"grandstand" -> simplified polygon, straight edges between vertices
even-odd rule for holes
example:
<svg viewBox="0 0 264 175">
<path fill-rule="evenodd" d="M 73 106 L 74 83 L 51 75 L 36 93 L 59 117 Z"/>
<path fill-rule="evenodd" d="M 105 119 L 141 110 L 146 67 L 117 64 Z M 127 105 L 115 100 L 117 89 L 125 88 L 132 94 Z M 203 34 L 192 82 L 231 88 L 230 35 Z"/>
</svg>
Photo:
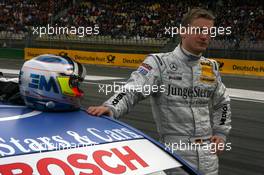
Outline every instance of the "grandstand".
<svg viewBox="0 0 264 175">
<path fill-rule="evenodd" d="M 172 26 L 179 26 L 183 14 L 193 7 L 202 7 L 211 10 L 216 17 L 215 26 L 232 27 L 232 35 L 219 35 L 212 40 L 209 50 L 213 53 L 223 50 L 245 50 L 259 53 L 264 47 L 264 32 L 263 28 L 264 14 L 263 7 L 259 1 L 239 0 L 218 0 L 214 1 L 206 0 L 188 0 L 184 1 L 174 0 L 124 0 L 118 1 L 96 0 L 83 1 L 81 0 L 62 0 L 56 1 L 50 0 L 46 1 L 36 0 L 0 0 L 0 43 L 2 47 L 19 47 L 21 48 L 29 46 L 40 47 L 51 47 L 86 50 L 113 50 L 120 49 L 127 52 L 134 51 L 145 52 L 145 53 L 171 50 L 178 42 L 178 37 L 173 37 L 165 34 L 165 27 Z M 41 37 L 33 34 L 33 27 L 49 25 L 66 27 L 75 26 L 91 27 L 98 26 L 100 33 L 97 35 L 87 35 L 81 38 L 75 34 L 42 35 Z M 240 57 L 252 59 L 252 54 Z M 237 55 L 231 53 L 228 55 Z"/>
</svg>

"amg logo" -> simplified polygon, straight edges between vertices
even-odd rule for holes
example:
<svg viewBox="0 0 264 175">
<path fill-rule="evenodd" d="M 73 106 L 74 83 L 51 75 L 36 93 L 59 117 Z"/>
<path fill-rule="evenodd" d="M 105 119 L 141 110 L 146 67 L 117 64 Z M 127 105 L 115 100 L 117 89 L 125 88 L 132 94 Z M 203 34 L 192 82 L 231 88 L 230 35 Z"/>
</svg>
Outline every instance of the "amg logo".
<svg viewBox="0 0 264 175">
<path fill-rule="evenodd" d="M 186 88 L 188 87 L 183 88 L 175 87 L 169 84 L 168 87 L 168 92 L 167 96 L 182 96 L 185 100 L 188 97 L 193 97 L 204 98 L 202 97 L 208 98 L 212 95 L 213 91 L 199 88 L 200 87 Z"/>
<path fill-rule="evenodd" d="M 47 81 L 44 75 L 32 74 L 30 74 L 31 82 L 27 85 L 31 88 L 42 90 L 49 91 L 51 91 L 52 88 L 55 93 L 59 93 L 59 91 L 56 83 L 54 78 L 52 77 Z"/>
</svg>

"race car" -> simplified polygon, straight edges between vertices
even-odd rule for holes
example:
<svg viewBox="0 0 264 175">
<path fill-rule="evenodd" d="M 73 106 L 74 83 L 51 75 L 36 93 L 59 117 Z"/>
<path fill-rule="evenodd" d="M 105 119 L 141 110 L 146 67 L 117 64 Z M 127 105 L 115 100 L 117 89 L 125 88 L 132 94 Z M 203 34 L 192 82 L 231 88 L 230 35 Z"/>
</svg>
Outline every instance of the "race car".
<svg viewBox="0 0 264 175">
<path fill-rule="evenodd" d="M 13 105 L 0 103 L 0 175 L 31 175 L 35 174 L 48 175 L 64 175 L 85 174 L 102 175 L 123 174 L 128 175 L 165 174 L 164 170 L 175 168 L 182 168 L 189 174 L 200 174 L 175 154 L 171 154 L 170 150 L 163 145 L 129 125 L 106 116 L 100 117 L 95 117 L 88 114 L 83 110 L 68 112 L 45 112 L 34 110 L 22 105 Z"/>
</svg>

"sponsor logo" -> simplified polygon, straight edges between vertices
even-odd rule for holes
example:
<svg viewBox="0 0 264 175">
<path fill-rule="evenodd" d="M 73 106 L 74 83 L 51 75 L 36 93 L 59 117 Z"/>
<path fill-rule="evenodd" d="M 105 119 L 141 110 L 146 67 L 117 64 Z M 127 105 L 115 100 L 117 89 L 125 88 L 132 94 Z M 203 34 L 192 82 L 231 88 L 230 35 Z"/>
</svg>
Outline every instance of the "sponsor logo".
<svg viewBox="0 0 264 175">
<path fill-rule="evenodd" d="M 46 79 L 44 75 L 32 74 L 30 74 L 30 76 L 31 82 L 27 85 L 31 88 L 35 89 L 44 90 L 49 92 L 49 91 L 53 90 L 54 93 L 59 93 L 59 90 L 56 83 L 54 78 L 52 77 L 51 76 L 49 80 Z"/>
<path fill-rule="evenodd" d="M 200 79 L 201 82 L 208 83 L 213 83 L 217 80 L 216 79 L 215 77 L 209 77 L 201 76 Z"/>
<path fill-rule="evenodd" d="M 198 87 L 189 88 L 185 87 L 186 88 L 174 87 L 174 86 L 169 84 L 168 87 L 168 91 L 167 96 L 181 96 L 185 99 L 189 97 L 192 98 L 192 97 L 205 98 L 203 97 L 208 98 L 212 95 L 213 91 L 208 90 L 206 89 L 202 89 Z"/>
<path fill-rule="evenodd" d="M 119 101 L 127 94 L 125 93 L 121 93 L 117 95 L 112 102 L 112 105 L 115 106 L 119 103 Z"/>
<path fill-rule="evenodd" d="M 201 66 L 201 72 L 200 81 L 206 83 L 213 83 L 217 80 L 216 79 L 215 75 L 213 71 L 212 63 L 208 61 L 202 61 L 200 62 Z"/>
<path fill-rule="evenodd" d="M 180 76 L 169 76 L 169 80 L 182 80 L 182 77 Z"/>
<path fill-rule="evenodd" d="M 218 65 L 220 70 L 222 70 L 223 66 L 224 66 L 224 62 L 222 61 L 217 61 Z"/>
<path fill-rule="evenodd" d="M 87 151 L 88 149 L 82 149 L 82 151 L 76 151 L 76 152 L 69 150 L 70 151 L 65 150 L 63 156 L 60 152 L 54 153 L 46 153 L 42 155 L 29 156 L 27 155 L 20 158 L 23 158 L 23 163 L 16 161 L 13 163 L 6 163 L 0 165 L 0 174 L 4 175 L 8 175 L 13 174 L 14 171 L 19 170 L 21 175 L 24 174 L 30 175 L 33 174 L 62 174 L 58 172 L 63 171 L 63 174 L 71 175 L 78 174 L 86 174 L 87 170 L 93 174 L 99 175 L 108 174 L 125 174 L 130 171 L 134 171 L 145 168 L 150 166 L 139 154 L 135 152 L 131 146 L 125 145 L 121 147 L 115 147 L 96 149 L 92 151 Z"/>
<path fill-rule="evenodd" d="M 172 71 L 176 71 L 177 69 L 177 65 L 175 63 L 171 63 L 169 66 Z"/>
<path fill-rule="evenodd" d="M 107 63 L 114 63 L 114 61 L 116 57 L 113 55 L 108 55 L 107 58 Z"/>
<path fill-rule="evenodd" d="M 3 157 L 10 156 L 22 153 L 39 152 L 44 152 L 48 150 L 61 150 L 73 148 L 77 148 L 87 146 L 92 146 L 97 145 L 101 142 L 105 143 L 106 142 L 112 142 L 125 140 L 130 139 L 136 139 L 144 137 L 126 128 L 117 128 L 101 130 L 94 128 L 86 128 L 85 136 L 79 132 L 68 130 L 64 131 L 61 135 L 54 135 L 42 137 L 29 137 L 25 135 L 21 138 L 11 137 L 7 139 L 0 137 L 0 158 Z M 20 119 L 20 117 L 17 117 L 16 120 Z"/>
<path fill-rule="evenodd" d="M 150 71 L 152 68 L 149 64 L 145 63 L 143 63 L 140 65 Z"/>
<path fill-rule="evenodd" d="M 222 116 L 220 121 L 221 121 L 220 125 L 224 125 L 227 117 L 227 112 L 228 108 L 227 104 L 224 104 L 222 108 Z"/>
<path fill-rule="evenodd" d="M 209 61 L 202 60 L 200 63 L 202 66 L 207 66 L 211 67 L 212 65 L 213 64 Z"/>
<path fill-rule="evenodd" d="M 144 75 L 146 75 L 150 72 L 143 67 L 143 66 L 140 66 L 137 71 L 141 74 Z"/>
<path fill-rule="evenodd" d="M 144 60 L 145 59 L 137 58 L 133 59 L 129 58 L 123 58 L 123 63 L 128 64 L 141 64 Z"/>
</svg>

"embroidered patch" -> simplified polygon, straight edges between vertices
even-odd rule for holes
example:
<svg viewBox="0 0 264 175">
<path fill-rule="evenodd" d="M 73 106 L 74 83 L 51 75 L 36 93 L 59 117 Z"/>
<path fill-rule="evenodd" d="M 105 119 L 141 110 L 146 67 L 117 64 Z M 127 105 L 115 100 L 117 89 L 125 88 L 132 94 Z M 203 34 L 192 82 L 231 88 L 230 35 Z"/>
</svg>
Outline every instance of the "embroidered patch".
<svg viewBox="0 0 264 175">
<path fill-rule="evenodd" d="M 177 65 L 175 63 L 171 63 L 169 66 L 172 71 L 176 71 L 177 69 Z"/>
<path fill-rule="evenodd" d="M 152 68 L 149 64 L 145 63 L 143 63 L 140 65 L 150 71 Z"/>
<path fill-rule="evenodd" d="M 169 80 L 182 80 L 182 77 L 180 76 L 169 76 Z"/>
<path fill-rule="evenodd" d="M 142 66 L 140 66 L 137 71 L 141 74 L 143 75 L 147 75 L 149 72 L 150 71 L 146 70 L 147 69 Z"/>
<path fill-rule="evenodd" d="M 216 80 L 216 78 L 213 70 L 213 66 L 211 62 L 207 61 L 201 61 L 200 63 L 201 67 L 201 70 L 200 81 L 206 83 L 214 83 Z"/>
</svg>

